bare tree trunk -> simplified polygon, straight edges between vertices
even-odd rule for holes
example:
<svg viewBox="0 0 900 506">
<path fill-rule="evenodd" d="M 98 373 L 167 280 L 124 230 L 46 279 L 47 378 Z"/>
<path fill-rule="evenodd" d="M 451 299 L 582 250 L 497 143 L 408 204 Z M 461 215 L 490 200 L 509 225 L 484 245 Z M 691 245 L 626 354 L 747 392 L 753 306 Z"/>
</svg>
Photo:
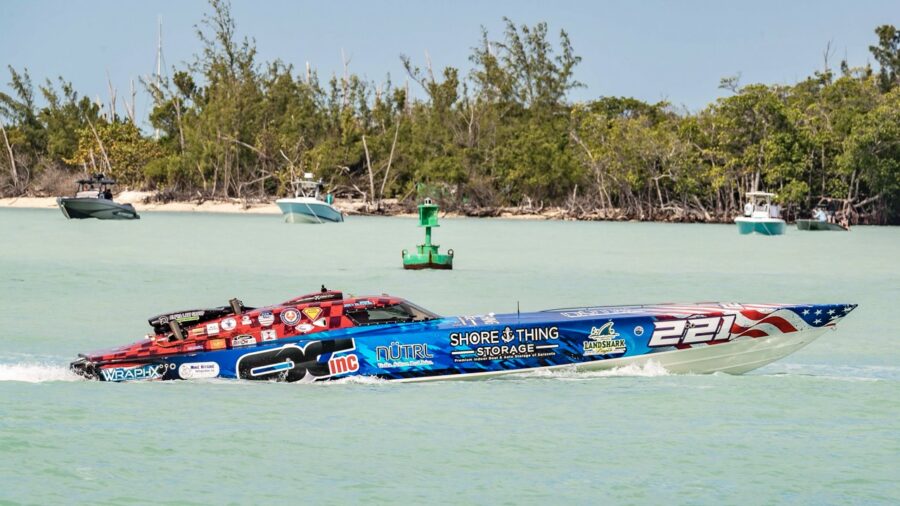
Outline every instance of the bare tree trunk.
<svg viewBox="0 0 900 506">
<path fill-rule="evenodd" d="M 111 80 L 108 71 L 107 73 L 107 78 L 110 97 L 109 109 L 110 119 L 109 117 L 110 122 L 116 121 L 116 91 L 111 82 Z"/>
<path fill-rule="evenodd" d="M 375 202 L 375 197 L 374 180 L 373 171 L 370 158 L 370 154 L 368 149 L 365 135 L 363 135 L 362 140 L 366 157 L 368 172 L 371 199 L 371 203 L 374 204 Z"/>
<path fill-rule="evenodd" d="M 203 172 L 203 171 L 199 162 L 197 162 L 196 167 L 201 178 L 204 192 L 207 191 L 208 186 L 208 182 L 206 177 Z"/>
<path fill-rule="evenodd" d="M 348 95 L 347 95 L 349 87 L 349 62 L 346 58 L 345 53 L 342 47 L 341 52 L 342 62 L 344 71 L 343 76 L 341 81 L 342 101 L 342 108 L 348 107 L 349 103 Z"/>
<path fill-rule="evenodd" d="M 111 173 L 112 171 L 110 162 L 106 151 L 102 141 L 92 123 L 90 120 L 86 120 L 97 142 L 105 163 L 106 167 L 107 173 Z"/>
<path fill-rule="evenodd" d="M 14 153 L 9 143 L 8 139 L 4 125 L 0 121 L 0 132 L 2 132 L 3 137 L 6 148 L 8 153 L 10 165 L 10 173 L 15 187 L 18 187 L 19 182 L 18 173 L 17 167 L 15 162 Z"/>
<path fill-rule="evenodd" d="M 182 122 L 181 107 L 181 100 L 176 98 L 174 101 L 176 114 L 176 118 L 178 123 L 180 152 L 183 154 L 185 150 L 185 143 L 183 126 Z"/>
<path fill-rule="evenodd" d="M 399 132 L 400 121 L 398 120 L 395 128 L 395 132 L 387 165 L 386 170 L 381 186 L 379 196 L 379 201 L 384 198 L 384 193 L 385 187 L 391 167 L 392 161 L 394 154 Z"/>
</svg>

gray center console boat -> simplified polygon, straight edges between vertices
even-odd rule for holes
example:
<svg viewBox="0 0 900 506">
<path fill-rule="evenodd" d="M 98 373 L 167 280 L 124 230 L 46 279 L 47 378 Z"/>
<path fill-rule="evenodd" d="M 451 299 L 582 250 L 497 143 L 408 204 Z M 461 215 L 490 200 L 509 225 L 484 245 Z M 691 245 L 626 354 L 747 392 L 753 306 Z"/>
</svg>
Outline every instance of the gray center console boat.
<svg viewBox="0 0 900 506">
<path fill-rule="evenodd" d="M 97 174 L 88 179 L 77 180 L 78 188 L 75 197 L 57 197 L 57 202 L 63 214 L 70 219 L 80 219 L 89 218 L 123 220 L 134 219 L 140 219 L 132 204 L 120 204 L 113 201 L 111 187 L 117 181 L 107 178 L 102 174 Z"/>
</svg>

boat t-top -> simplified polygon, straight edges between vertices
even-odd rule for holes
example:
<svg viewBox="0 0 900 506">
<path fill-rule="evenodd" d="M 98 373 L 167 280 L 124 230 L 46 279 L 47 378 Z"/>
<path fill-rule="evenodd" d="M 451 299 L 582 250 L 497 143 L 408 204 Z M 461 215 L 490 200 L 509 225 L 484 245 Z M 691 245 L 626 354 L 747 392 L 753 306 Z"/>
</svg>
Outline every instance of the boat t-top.
<svg viewBox="0 0 900 506">
<path fill-rule="evenodd" d="M 321 200 L 320 196 L 324 185 L 321 180 L 313 180 L 313 173 L 305 173 L 302 180 L 292 182 L 295 197 L 278 199 L 276 203 L 284 215 L 285 223 L 310 223 L 343 222 L 343 214 L 332 205 L 333 199 L 331 194 L 326 195 L 325 200 Z"/>
<path fill-rule="evenodd" d="M 107 178 L 102 174 L 96 174 L 87 179 L 81 179 L 77 181 L 78 187 L 74 197 L 61 197 L 57 198 L 58 205 L 64 215 L 69 219 L 76 219 L 95 218 L 105 220 L 121 220 L 140 219 L 132 204 L 121 204 L 113 201 L 111 187 L 116 184 L 115 180 Z"/>
<path fill-rule="evenodd" d="M 785 233 L 786 225 L 784 220 L 780 218 L 780 207 L 771 202 L 776 195 L 772 193 L 753 191 L 746 193 L 747 201 L 744 207 L 743 215 L 733 219 L 738 226 L 740 234 L 747 234 L 756 233 L 764 235 L 780 235 Z"/>
</svg>

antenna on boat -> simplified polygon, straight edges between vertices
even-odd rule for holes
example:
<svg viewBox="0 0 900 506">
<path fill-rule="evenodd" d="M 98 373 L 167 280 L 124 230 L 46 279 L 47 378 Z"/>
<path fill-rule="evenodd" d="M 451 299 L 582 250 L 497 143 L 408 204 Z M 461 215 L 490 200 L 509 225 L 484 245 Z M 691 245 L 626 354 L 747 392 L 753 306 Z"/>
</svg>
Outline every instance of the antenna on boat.
<svg viewBox="0 0 900 506">
<path fill-rule="evenodd" d="M 156 84 L 157 92 L 161 91 L 161 73 L 163 65 L 162 42 L 162 16 L 158 15 L 158 39 L 156 61 Z M 159 140 L 160 134 L 159 128 L 155 128 L 154 140 Z"/>
<path fill-rule="evenodd" d="M 520 317 L 520 303 L 517 299 L 517 321 Z"/>
</svg>

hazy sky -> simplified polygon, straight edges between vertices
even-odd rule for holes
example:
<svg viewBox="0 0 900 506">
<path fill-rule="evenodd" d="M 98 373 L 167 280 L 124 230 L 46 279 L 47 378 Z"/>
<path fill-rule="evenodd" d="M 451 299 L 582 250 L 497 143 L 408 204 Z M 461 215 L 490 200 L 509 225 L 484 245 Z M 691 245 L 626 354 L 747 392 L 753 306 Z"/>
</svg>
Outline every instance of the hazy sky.
<svg viewBox="0 0 900 506">
<path fill-rule="evenodd" d="M 445 65 L 469 69 L 468 55 L 479 39 L 482 25 L 496 38 L 502 37 L 503 15 L 519 23 L 549 22 L 551 33 L 567 30 L 582 61 L 575 76 L 588 86 L 572 93 L 571 99 L 584 100 L 604 95 L 626 95 L 649 101 L 667 100 L 695 111 L 725 93 L 717 88 L 721 77 L 741 72 L 743 83 L 794 83 L 822 66 L 824 48 L 831 41 L 835 68 L 844 57 L 854 66 L 872 61 L 867 47 L 875 42 L 874 28 L 881 24 L 900 25 L 900 0 L 746 1 L 515 1 L 461 0 L 444 2 L 423 0 L 347 1 L 233 0 L 233 10 L 239 34 L 255 38 L 261 61 L 279 58 L 302 69 L 308 60 L 323 79 L 341 70 L 341 48 L 350 59 L 351 70 L 377 82 L 389 74 L 396 85 L 406 78 L 398 56 L 405 53 L 421 64 L 427 50 L 437 70 Z M 158 15 L 163 17 L 163 53 L 168 67 L 184 65 L 200 47 L 193 29 L 209 6 L 200 0 L 92 0 L 0 0 L 0 65 L 29 68 L 35 82 L 62 75 L 82 94 L 107 99 L 107 73 L 120 94 L 126 93 L 131 79 L 154 72 Z M 145 116 L 148 100 L 141 91 L 137 102 L 139 115 Z M 0 70 L 0 89 L 7 90 L 8 72 Z"/>
</svg>

